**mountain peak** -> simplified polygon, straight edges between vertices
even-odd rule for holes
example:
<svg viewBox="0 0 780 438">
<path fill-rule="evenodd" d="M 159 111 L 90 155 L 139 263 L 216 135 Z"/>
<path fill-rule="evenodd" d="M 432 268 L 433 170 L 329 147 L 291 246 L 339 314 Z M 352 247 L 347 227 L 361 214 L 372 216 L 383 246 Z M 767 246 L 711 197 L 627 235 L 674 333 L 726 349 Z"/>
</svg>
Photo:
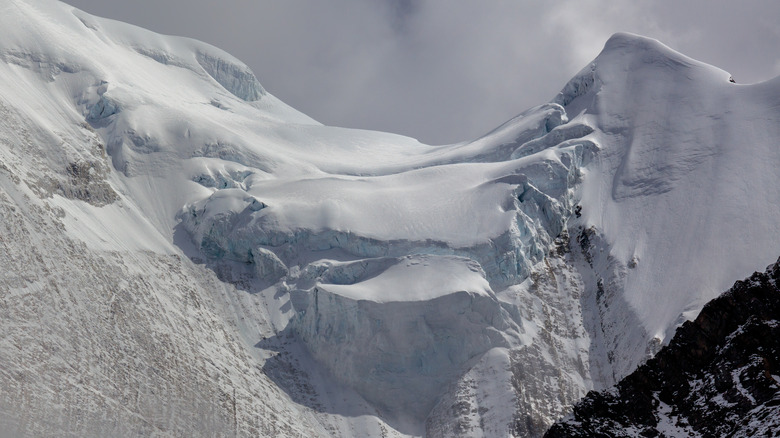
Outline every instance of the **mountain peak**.
<svg viewBox="0 0 780 438">
<path fill-rule="evenodd" d="M 614 82 L 626 84 L 633 83 L 661 83 L 674 84 L 682 81 L 704 83 L 710 83 L 716 86 L 727 84 L 731 76 L 728 72 L 686 56 L 655 39 L 621 31 L 612 35 L 607 41 L 598 56 L 572 78 L 555 98 L 554 102 L 567 106 L 579 96 L 599 92 L 601 83 Z M 579 113 L 588 103 L 580 103 L 568 112 Z M 586 100 L 592 103 L 591 98 Z"/>
<path fill-rule="evenodd" d="M 648 50 L 659 52 L 683 56 L 659 41 L 655 39 L 627 32 L 616 32 L 606 42 L 603 51 L 607 51 L 616 50 L 620 48 L 627 48 L 633 52 Z"/>
</svg>

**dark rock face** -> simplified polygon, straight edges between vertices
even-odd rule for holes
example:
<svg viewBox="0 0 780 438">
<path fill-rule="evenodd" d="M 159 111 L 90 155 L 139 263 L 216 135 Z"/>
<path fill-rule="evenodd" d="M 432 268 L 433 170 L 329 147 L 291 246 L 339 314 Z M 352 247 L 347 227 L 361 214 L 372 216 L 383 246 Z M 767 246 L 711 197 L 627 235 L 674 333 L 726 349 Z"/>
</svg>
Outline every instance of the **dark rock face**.
<svg viewBox="0 0 780 438">
<path fill-rule="evenodd" d="M 590 393 L 577 404 L 572 415 L 553 425 L 544 437 L 607 437 L 640 436 L 646 437 L 717 436 L 749 437 L 756 436 L 780 436 L 780 258 L 777 263 L 768 267 L 765 273 L 754 273 L 750 278 L 738 282 L 728 291 L 706 305 L 696 319 L 680 327 L 669 345 L 610 390 Z"/>
</svg>

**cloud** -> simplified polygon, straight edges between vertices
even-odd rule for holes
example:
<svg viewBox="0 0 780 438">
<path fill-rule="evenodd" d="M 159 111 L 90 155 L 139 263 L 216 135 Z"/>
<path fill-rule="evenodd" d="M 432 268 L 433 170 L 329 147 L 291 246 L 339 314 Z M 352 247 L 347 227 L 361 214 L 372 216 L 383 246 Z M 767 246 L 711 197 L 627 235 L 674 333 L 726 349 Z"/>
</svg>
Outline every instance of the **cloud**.
<svg viewBox="0 0 780 438">
<path fill-rule="evenodd" d="M 326 124 L 381 130 L 413 136 L 427 143 L 447 143 L 475 138 L 529 107 L 548 101 L 559 91 L 568 79 L 597 55 L 607 38 L 616 31 L 627 31 L 653 37 L 686 54 L 730 71 L 740 83 L 766 80 L 777 74 L 777 49 L 780 45 L 780 31 L 775 21 L 780 14 L 780 2 L 772 0 L 723 1 L 691 0 L 684 2 L 668 0 L 638 0 L 630 2 L 599 0 L 566 0 L 543 2 L 496 0 L 481 2 L 446 0 L 308 0 L 226 0 L 218 3 L 204 0 L 138 0 L 132 3 L 116 0 L 72 0 L 72 4 L 94 14 L 127 21 L 160 32 L 194 37 L 225 49 L 249 64 L 267 89 L 286 102 Z"/>
</svg>

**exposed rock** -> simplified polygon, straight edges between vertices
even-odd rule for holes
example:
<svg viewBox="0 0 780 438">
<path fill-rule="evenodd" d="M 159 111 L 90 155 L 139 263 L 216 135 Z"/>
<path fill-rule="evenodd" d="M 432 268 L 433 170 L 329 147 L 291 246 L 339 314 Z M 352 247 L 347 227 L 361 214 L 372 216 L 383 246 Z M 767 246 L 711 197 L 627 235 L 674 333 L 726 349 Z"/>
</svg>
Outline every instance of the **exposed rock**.
<svg viewBox="0 0 780 438">
<path fill-rule="evenodd" d="M 58 182 L 56 188 L 58 193 L 68 198 L 82 200 L 96 206 L 101 206 L 109 204 L 118 199 L 118 196 L 106 179 L 108 172 L 107 166 L 102 162 L 88 162 L 82 161 L 69 164 L 66 169 L 68 177 L 67 182 Z"/>
</svg>

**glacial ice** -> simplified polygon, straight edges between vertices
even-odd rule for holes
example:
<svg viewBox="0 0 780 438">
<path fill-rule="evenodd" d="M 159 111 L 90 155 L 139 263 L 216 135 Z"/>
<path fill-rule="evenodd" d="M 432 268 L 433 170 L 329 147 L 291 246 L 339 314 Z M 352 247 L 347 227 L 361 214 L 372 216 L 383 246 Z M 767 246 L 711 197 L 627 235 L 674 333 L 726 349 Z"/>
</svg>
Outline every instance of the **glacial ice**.
<svg viewBox="0 0 780 438">
<path fill-rule="evenodd" d="M 464 214 L 459 204 L 450 213 L 440 199 L 426 205 L 406 196 L 397 197 L 399 180 L 414 184 L 416 173 L 335 181 L 332 177 L 288 184 L 248 180 L 246 185 L 222 187 L 201 178 L 197 181 L 216 189 L 208 197 L 184 207 L 178 216 L 202 253 L 214 261 L 229 260 L 252 264 L 256 275 L 288 294 L 296 314 L 290 327 L 312 355 L 329 373 L 377 407 L 387 417 L 420 424 L 449 386 L 484 353 L 493 348 L 516 348 L 528 342 L 527 322 L 517 317 L 523 312 L 507 302 L 500 301 L 493 292 L 525 281 L 548 256 L 553 243 L 565 230 L 574 207 L 576 190 L 582 179 L 582 167 L 597 151 L 593 140 L 577 139 L 576 134 L 588 135 L 593 131 L 579 126 L 547 140 L 549 146 L 537 156 L 522 158 L 511 165 L 497 164 L 492 176 L 473 181 L 471 190 L 494 203 L 494 224 L 477 229 L 481 233 L 466 236 L 449 232 L 457 221 L 450 221 L 437 229 L 434 217 Z M 414 239 L 415 232 L 377 229 L 371 221 L 354 221 L 362 215 L 385 208 L 400 214 L 405 224 L 424 224 L 425 238 Z M 419 179 L 418 187 L 440 187 L 469 170 L 445 165 Z M 567 387 L 577 396 L 588 378 L 586 371 L 578 371 Z M 572 395 L 537 421 L 550 422 L 558 411 L 575 399 Z M 538 134 L 518 133 L 518 138 L 545 138 L 546 127 Z M 338 196 L 359 189 L 355 200 Z M 557 120 L 568 120 L 556 105 Z M 340 209 L 352 212 L 347 216 L 339 214 Z M 557 359 L 550 359 L 549 366 L 557 366 Z M 382 179 L 393 182 L 386 189 Z M 360 202 L 360 207 L 350 207 L 351 202 Z M 364 186 L 377 187 L 369 193 Z M 251 208 L 261 202 L 264 208 Z"/>
<path fill-rule="evenodd" d="M 300 258 L 311 252 L 339 249 L 357 258 L 396 256 L 418 253 L 462 255 L 473 259 L 482 265 L 490 284 L 506 285 L 521 281 L 529 274 L 533 265 L 541 261 L 552 240 L 560 234 L 572 209 L 572 190 L 579 181 L 579 167 L 582 162 L 582 148 L 572 147 L 559 152 L 564 160 L 542 160 L 522 168 L 528 172 L 502 177 L 477 186 L 494 192 L 494 187 L 503 187 L 500 192 L 512 215 L 506 229 L 495 228 L 500 234 L 484 237 L 477 235 L 468 240 L 459 235 L 455 240 L 448 240 L 450 222 L 440 231 L 443 235 L 429 234 L 427 239 L 405 239 L 370 230 L 366 232 L 337 224 L 310 223 L 312 218 L 324 217 L 326 221 L 333 221 L 333 215 L 307 204 L 303 225 L 290 229 L 290 222 L 281 219 L 286 207 L 284 198 L 275 199 L 272 191 L 243 190 L 239 188 L 218 190 L 205 199 L 184 208 L 181 213 L 182 223 L 202 249 L 215 258 L 227 256 L 234 260 L 245 261 L 252 248 L 262 246 L 275 252 L 285 265 L 294 266 Z M 400 210 L 407 216 L 417 213 L 420 223 L 425 223 L 428 215 L 443 214 L 439 211 L 416 207 L 413 211 Z M 391 199 L 373 196 L 366 201 L 386 203 Z M 269 208 L 255 209 L 250 206 L 254 202 L 262 202 Z M 503 222 L 506 212 L 497 211 L 495 216 Z M 265 193 L 265 197 L 257 201 L 251 193 Z M 206 177 L 199 177 L 198 181 L 211 186 Z M 324 203 L 318 208 L 327 209 L 330 204 Z M 223 184 L 227 187 L 239 187 L 233 184 Z M 401 209 L 403 204 L 395 206 L 390 207 Z"/>
<path fill-rule="evenodd" d="M 552 100 L 556 103 L 564 107 L 569 106 L 574 100 L 587 93 L 597 84 L 596 67 L 596 63 L 591 63 L 579 72 L 568 82 L 557 96 Z"/>
<path fill-rule="evenodd" d="M 87 121 L 94 122 L 110 117 L 120 111 L 120 105 L 104 94 L 100 96 L 99 100 L 94 105 L 90 107 L 87 117 Z"/>
<path fill-rule="evenodd" d="M 232 94 L 241 99 L 247 101 L 255 101 L 260 99 L 266 92 L 248 67 L 231 62 L 211 55 L 207 53 L 197 52 L 197 58 L 198 62 L 209 75 Z"/>
<path fill-rule="evenodd" d="M 506 333 L 510 323 L 496 300 L 483 293 L 448 288 L 445 295 L 420 301 L 379 302 L 328 291 L 332 289 L 341 292 L 342 288 L 319 284 L 311 291 L 307 299 L 299 301 L 298 315 L 293 321 L 293 330 L 304 342 L 317 360 L 330 370 L 336 378 L 346 383 L 390 417 L 403 416 L 423 421 L 446 385 L 461 373 L 465 363 L 493 347 L 510 345 Z M 376 292 L 387 294 L 395 291 L 384 289 Z"/>
</svg>

